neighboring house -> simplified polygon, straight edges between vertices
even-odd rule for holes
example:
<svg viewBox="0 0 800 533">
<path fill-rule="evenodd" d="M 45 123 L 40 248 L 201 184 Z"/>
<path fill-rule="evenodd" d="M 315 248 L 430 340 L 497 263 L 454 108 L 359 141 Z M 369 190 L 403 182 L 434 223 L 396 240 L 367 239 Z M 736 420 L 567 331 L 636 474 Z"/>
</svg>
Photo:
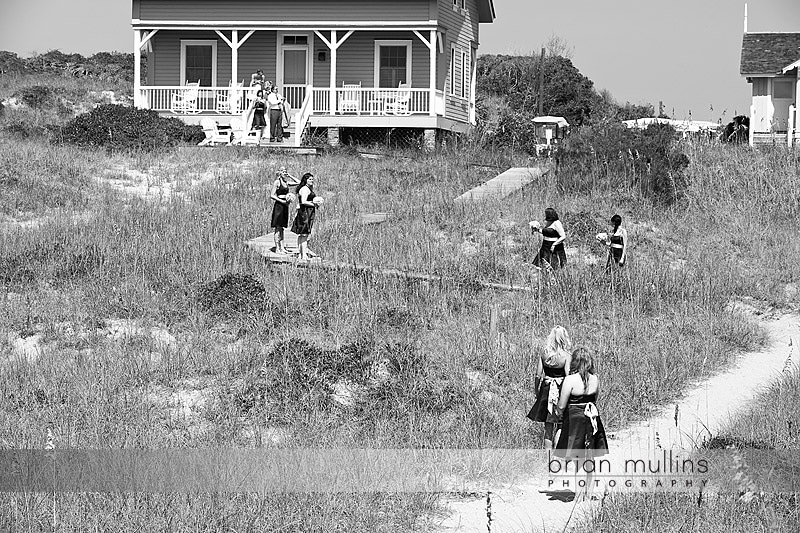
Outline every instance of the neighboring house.
<svg viewBox="0 0 800 533">
<path fill-rule="evenodd" d="M 773 140 L 777 137 L 791 145 L 796 142 L 797 133 L 797 104 L 800 99 L 800 85 L 797 80 L 800 75 L 800 33 L 747 33 L 745 18 L 745 30 L 742 47 L 740 72 L 752 86 L 752 104 L 750 110 L 750 144 L 766 140 Z"/>
<path fill-rule="evenodd" d="M 291 105 L 296 146 L 306 127 L 327 129 L 329 142 L 337 145 L 341 128 L 409 128 L 423 130 L 426 144 L 433 145 L 438 131 L 465 132 L 475 121 L 476 60 L 479 40 L 479 23 L 492 23 L 496 14 L 491 0 L 132 0 L 135 64 L 134 104 L 197 123 L 200 116 L 213 116 L 223 124 L 248 106 L 251 73 L 262 68 L 267 79 L 275 83 Z M 142 83 L 139 69 L 141 53 L 147 56 L 146 80 Z M 199 88 L 185 86 L 199 81 Z"/>
</svg>

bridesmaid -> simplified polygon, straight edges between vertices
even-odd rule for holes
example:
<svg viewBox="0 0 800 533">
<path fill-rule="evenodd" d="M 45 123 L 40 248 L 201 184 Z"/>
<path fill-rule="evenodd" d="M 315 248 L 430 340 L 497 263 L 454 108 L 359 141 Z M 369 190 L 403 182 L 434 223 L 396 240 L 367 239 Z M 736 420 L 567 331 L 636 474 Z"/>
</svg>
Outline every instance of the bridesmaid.
<svg viewBox="0 0 800 533">
<path fill-rule="evenodd" d="M 271 219 L 271 224 L 274 234 L 275 253 L 280 254 L 288 254 L 283 244 L 284 238 L 284 230 L 288 226 L 289 206 L 291 202 L 290 187 L 297 184 L 295 178 L 289 175 L 286 171 L 285 167 L 280 167 L 274 180 L 270 198 L 274 201 Z"/>
<path fill-rule="evenodd" d="M 591 462 L 597 457 L 608 453 L 608 446 L 605 431 L 596 406 L 599 387 L 599 378 L 595 373 L 593 357 L 589 350 L 579 347 L 572 353 L 570 373 L 564 378 L 556 413 L 563 416 L 561 433 L 554 451 L 555 456 L 574 461 L 586 472 L 586 488 L 592 488 L 594 468 L 590 469 L 585 468 L 586 463 Z"/>
<path fill-rule="evenodd" d="M 536 226 L 532 226 L 533 231 L 540 231 L 542 235 L 542 242 L 540 252 L 534 260 L 534 265 L 539 268 L 545 268 L 545 266 L 549 266 L 553 269 L 563 268 L 566 264 L 566 255 L 564 245 L 566 235 L 562 224 L 555 209 L 551 208 L 545 208 L 545 225 L 539 230 Z"/>
<path fill-rule="evenodd" d="M 536 422 L 544 422 L 545 426 L 544 439 L 544 449 L 549 450 L 553 448 L 553 439 L 555 430 L 559 417 L 556 413 L 556 409 L 559 398 L 560 387 L 565 377 L 569 374 L 571 366 L 571 341 L 565 328 L 559 325 L 553 328 L 548 336 L 545 348 L 538 359 L 535 380 L 538 384 L 536 402 L 528 414 L 528 418 Z"/>
<path fill-rule="evenodd" d="M 305 173 L 301 178 L 298 188 L 297 195 L 298 199 L 297 214 L 295 218 L 291 229 L 293 233 L 298 234 L 298 246 L 300 254 L 300 262 L 307 262 L 310 258 L 311 254 L 307 242 L 310 236 L 315 218 L 317 206 L 322 203 L 322 198 L 316 196 L 313 189 L 314 183 L 314 176 L 310 173 Z"/>
</svg>

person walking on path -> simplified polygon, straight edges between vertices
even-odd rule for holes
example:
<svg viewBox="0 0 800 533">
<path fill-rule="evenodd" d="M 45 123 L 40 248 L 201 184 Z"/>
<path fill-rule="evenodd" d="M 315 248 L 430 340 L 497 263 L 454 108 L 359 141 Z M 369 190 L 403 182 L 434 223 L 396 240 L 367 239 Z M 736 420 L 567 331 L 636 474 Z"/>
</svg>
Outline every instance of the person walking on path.
<svg viewBox="0 0 800 533">
<path fill-rule="evenodd" d="M 593 357 L 587 348 L 579 348 L 572 352 L 570 373 L 564 378 L 557 407 L 557 415 L 563 416 L 561 433 L 553 453 L 557 457 L 564 458 L 575 464 L 576 484 L 575 488 L 586 488 L 582 495 L 584 500 L 592 486 L 594 467 L 587 468 L 587 465 L 593 463 L 594 458 L 608 453 L 608 446 L 606 434 L 596 404 L 599 388 L 599 378 L 595 373 Z M 582 468 L 586 474 L 583 486 L 577 479 L 577 474 Z"/>
<path fill-rule="evenodd" d="M 282 122 L 283 118 L 283 97 L 279 94 L 277 86 L 273 86 L 271 91 L 267 97 L 267 103 L 269 110 L 269 124 L 270 142 L 283 142 Z"/>
<path fill-rule="evenodd" d="M 534 266 L 541 269 L 548 266 L 554 269 L 563 268 L 566 264 L 566 255 L 564 246 L 564 242 L 566 235 L 562 224 L 555 209 L 549 207 L 545 209 L 545 223 L 543 227 L 539 228 L 538 222 L 534 221 L 530 223 L 533 232 L 541 232 L 542 236 L 542 242 L 540 250 L 537 256 L 534 260 Z"/>
<path fill-rule="evenodd" d="M 560 397 L 560 387 L 565 377 L 569 374 L 571 366 L 571 349 L 572 345 L 566 329 L 561 325 L 553 327 L 547 339 L 545 349 L 537 360 L 537 366 L 535 378 L 535 385 L 537 392 L 536 400 L 527 417 L 536 422 L 544 422 L 545 426 L 544 441 L 544 449 L 548 450 L 553 449 L 554 435 L 559 418 L 556 412 L 557 403 Z"/>
<path fill-rule="evenodd" d="M 307 242 L 310 236 L 315 219 L 316 209 L 322 202 L 322 198 L 317 196 L 314 192 L 314 176 L 310 173 L 305 173 L 299 182 L 297 195 L 298 197 L 297 214 L 291 228 L 292 232 L 298 235 L 298 246 L 300 254 L 300 261 L 307 262 L 310 258 L 312 253 L 308 248 Z"/>
<path fill-rule="evenodd" d="M 273 183 L 271 194 L 270 196 L 274 203 L 271 218 L 271 227 L 274 233 L 275 253 L 282 254 L 288 254 L 283 244 L 284 238 L 284 230 L 288 226 L 289 208 L 294 196 L 290 188 L 298 183 L 293 176 L 289 175 L 286 171 L 285 167 L 280 167 L 276 174 L 276 178 Z"/>
</svg>

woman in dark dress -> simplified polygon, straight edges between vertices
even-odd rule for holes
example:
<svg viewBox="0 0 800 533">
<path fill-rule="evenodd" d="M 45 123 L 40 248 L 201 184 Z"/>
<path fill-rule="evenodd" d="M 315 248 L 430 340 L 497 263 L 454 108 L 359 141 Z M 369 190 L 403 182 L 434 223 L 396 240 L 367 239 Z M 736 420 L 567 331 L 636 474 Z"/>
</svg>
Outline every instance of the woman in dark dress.
<svg viewBox="0 0 800 533">
<path fill-rule="evenodd" d="M 552 449 L 554 432 L 559 419 L 556 409 L 560 394 L 560 388 L 561 384 L 570 371 L 571 345 L 569 336 L 565 328 L 561 326 L 555 326 L 549 334 L 544 351 L 538 359 L 535 379 L 537 392 L 536 402 L 526 417 L 532 420 L 545 423 L 544 449 Z"/>
<path fill-rule="evenodd" d="M 271 191 L 271 198 L 274 202 L 271 219 L 271 227 L 274 233 L 275 253 L 282 254 L 286 254 L 287 252 L 283 244 L 284 236 L 284 229 L 288 226 L 289 208 L 289 204 L 291 203 L 290 186 L 298 184 L 294 178 L 287 173 L 285 167 L 281 167 L 278 172 Z"/>
<path fill-rule="evenodd" d="M 263 96 L 263 90 L 257 90 L 256 97 L 251 104 L 252 122 L 251 129 L 260 129 L 259 139 L 259 143 L 267 124 L 265 117 L 265 112 L 267 103 Z"/>
<path fill-rule="evenodd" d="M 586 348 L 578 348 L 572 353 L 570 374 L 564 379 L 556 412 L 563 416 L 561 433 L 554 451 L 555 456 L 574 461 L 586 472 L 586 488 L 591 488 L 594 468 L 585 468 L 587 462 L 592 462 L 594 458 L 608 453 L 608 445 L 604 428 L 595 404 L 599 388 L 599 379 L 595 373 L 592 354 Z"/>
<path fill-rule="evenodd" d="M 611 222 L 613 227 L 612 232 L 607 235 L 606 244 L 609 247 L 606 268 L 610 268 L 612 264 L 620 267 L 624 266 L 626 259 L 627 246 L 628 242 L 626 229 L 621 226 L 622 222 L 622 218 L 619 214 L 612 215 Z"/>
<path fill-rule="evenodd" d="M 297 214 L 294 220 L 291 230 L 298 235 L 298 246 L 300 253 L 300 261 L 308 261 L 310 258 L 310 252 L 307 244 L 313 225 L 315 218 L 317 206 L 321 203 L 322 199 L 313 192 L 314 177 L 312 173 L 305 173 L 301 178 L 298 186 L 297 195 L 298 197 Z"/>
<path fill-rule="evenodd" d="M 545 225 L 539 230 L 533 225 L 533 231 L 541 231 L 542 237 L 542 243 L 539 253 L 534 261 L 534 265 L 539 268 L 544 268 L 549 265 L 552 269 L 563 268 L 566 264 L 566 255 L 563 242 L 566 238 L 565 231 L 556 211 L 552 207 L 545 209 Z"/>
</svg>

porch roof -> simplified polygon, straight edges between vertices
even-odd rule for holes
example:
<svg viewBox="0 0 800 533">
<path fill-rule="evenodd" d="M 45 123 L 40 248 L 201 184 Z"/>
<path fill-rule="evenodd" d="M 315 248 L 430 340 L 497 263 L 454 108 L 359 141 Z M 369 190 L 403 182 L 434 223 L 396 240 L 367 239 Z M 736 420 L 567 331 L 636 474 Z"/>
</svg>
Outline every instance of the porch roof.
<svg viewBox="0 0 800 533">
<path fill-rule="evenodd" d="M 743 37 L 740 70 L 740 74 L 744 76 L 752 76 L 760 74 L 767 76 L 772 76 L 782 74 L 785 68 L 800 60 L 800 33 L 745 33 Z"/>
</svg>

